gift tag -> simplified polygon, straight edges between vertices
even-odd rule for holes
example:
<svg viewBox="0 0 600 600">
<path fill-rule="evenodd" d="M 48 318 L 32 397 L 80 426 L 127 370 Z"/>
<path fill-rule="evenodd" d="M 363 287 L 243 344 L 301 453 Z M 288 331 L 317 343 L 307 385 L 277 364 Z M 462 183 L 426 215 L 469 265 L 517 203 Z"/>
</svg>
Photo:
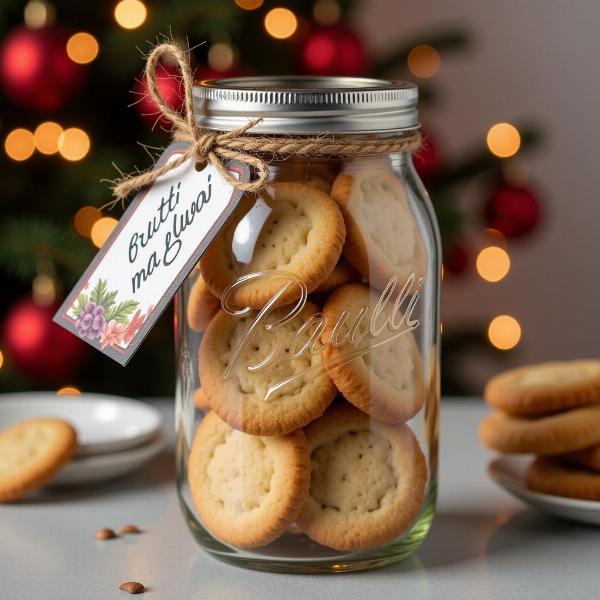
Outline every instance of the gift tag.
<svg viewBox="0 0 600 600">
<path fill-rule="evenodd" d="M 191 159 L 162 176 L 150 187 L 138 193 L 120 219 L 118 224 L 54 317 L 56 322 L 123 365 L 128 362 L 184 280 L 233 211 L 242 194 L 222 177 L 209 162 L 204 168 L 197 168 L 197 160 Z M 174 159 L 187 148 L 187 144 L 178 143 L 169 146 L 159 160 L 158 165 Z M 227 169 L 240 180 L 249 181 L 250 173 L 247 165 L 232 160 Z"/>
</svg>

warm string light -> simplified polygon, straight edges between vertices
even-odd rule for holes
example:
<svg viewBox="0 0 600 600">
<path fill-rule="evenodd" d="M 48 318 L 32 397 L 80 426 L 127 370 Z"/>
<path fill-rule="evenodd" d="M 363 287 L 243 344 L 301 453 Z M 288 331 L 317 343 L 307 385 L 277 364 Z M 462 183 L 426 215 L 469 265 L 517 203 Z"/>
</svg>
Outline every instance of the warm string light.
<svg viewBox="0 0 600 600">
<path fill-rule="evenodd" d="M 41 0 L 32 0 L 26 4 L 23 15 L 25 24 L 29 29 L 37 29 L 53 24 L 55 17 L 55 11 L 53 5 Z"/>
<path fill-rule="evenodd" d="M 81 129 L 73 127 L 63 131 L 59 137 L 58 142 L 58 150 L 62 157 L 70 161 L 78 161 L 84 158 L 88 153 L 90 149 L 90 139 L 86 132 Z"/>
<path fill-rule="evenodd" d="M 91 229 L 90 236 L 93 244 L 98 248 L 102 247 L 102 246 L 108 238 L 118 223 L 118 221 L 111 217 L 102 217 L 94 223 Z"/>
<path fill-rule="evenodd" d="M 323 26 L 329 26 L 338 22 L 341 16 L 341 9 L 339 3 L 335 0 L 317 0 L 313 7 L 313 17 L 316 23 Z"/>
<path fill-rule="evenodd" d="M 228 42 L 215 42 L 209 49 L 207 59 L 210 68 L 219 71 L 227 71 L 232 67 L 235 61 L 235 53 L 233 48 Z"/>
<path fill-rule="evenodd" d="M 497 282 L 503 279 L 509 272 L 511 264 L 510 258 L 506 250 L 497 246 L 490 246 L 481 250 L 478 255 L 476 261 L 476 269 L 481 278 L 489 282 Z"/>
<path fill-rule="evenodd" d="M 1 350 L 0 353 L 0 370 L 3 366 L 4 362 L 4 356 Z"/>
<path fill-rule="evenodd" d="M 506 122 L 502 122 L 494 125 L 488 130 L 486 138 L 487 144 L 489 149 L 492 154 L 500 158 L 507 158 L 515 155 L 518 151 L 521 144 L 521 139 L 518 129 L 511 124 Z"/>
<path fill-rule="evenodd" d="M 12 159 L 16 161 L 24 161 L 31 157 L 35 149 L 34 134 L 30 131 L 23 128 L 18 128 L 11 131 L 5 138 L 4 146 L 6 154 Z"/>
<path fill-rule="evenodd" d="M 235 4 L 242 9 L 250 11 L 258 9 L 263 4 L 263 0 L 235 0 Z"/>
<path fill-rule="evenodd" d="M 274 38 L 279 39 L 285 39 L 291 37 L 295 32 L 298 26 L 298 22 L 294 13 L 289 9 L 281 7 L 277 7 L 270 10 L 266 15 L 264 19 L 264 27 L 268 34 Z"/>
<path fill-rule="evenodd" d="M 32 282 L 32 295 L 35 302 L 38 306 L 50 306 L 55 302 L 57 295 L 56 285 L 53 277 L 45 273 L 41 273 L 36 275 Z"/>
<path fill-rule="evenodd" d="M 114 17 L 118 25 L 125 29 L 135 29 L 141 26 L 145 21 L 147 17 L 147 9 L 144 3 L 139 0 L 122 0 L 115 6 L 114 13 Z"/>
<path fill-rule="evenodd" d="M 95 37 L 88 33 L 84 32 L 79 32 L 71 36 L 67 42 L 66 51 L 69 58 L 74 62 L 80 64 L 87 64 L 93 61 L 97 56 L 99 52 L 99 45 Z"/>
<path fill-rule="evenodd" d="M 521 326 L 515 318 L 509 315 L 499 315 L 492 319 L 488 327 L 488 338 L 491 344 L 498 349 L 503 350 L 509 350 L 515 347 L 519 342 L 521 338 Z"/>
<path fill-rule="evenodd" d="M 34 140 L 35 148 L 41 153 L 47 155 L 51 155 L 58 152 L 58 142 L 63 130 L 59 124 L 54 122 L 49 121 L 40 124 L 34 131 Z"/>
<path fill-rule="evenodd" d="M 84 206 L 77 211 L 74 217 L 73 222 L 74 227 L 78 234 L 84 237 L 90 237 L 93 225 L 102 217 L 101 211 L 97 208 L 92 206 Z"/>
<path fill-rule="evenodd" d="M 59 396 L 81 396 L 81 391 L 77 388 L 73 386 L 64 386 L 56 391 L 56 395 Z"/>
<path fill-rule="evenodd" d="M 427 45 L 418 45 L 410 51 L 407 60 L 408 68 L 414 76 L 424 79 L 432 77 L 437 74 L 441 66 L 441 56 L 437 50 L 431 46 Z"/>
</svg>

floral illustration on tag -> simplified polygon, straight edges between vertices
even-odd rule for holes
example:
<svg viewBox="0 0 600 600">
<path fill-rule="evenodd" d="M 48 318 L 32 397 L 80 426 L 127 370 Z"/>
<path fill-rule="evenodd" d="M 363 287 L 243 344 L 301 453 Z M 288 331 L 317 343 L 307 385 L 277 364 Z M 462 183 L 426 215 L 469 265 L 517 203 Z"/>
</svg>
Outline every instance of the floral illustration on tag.
<svg viewBox="0 0 600 600">
<path fill-rule="evenodd" d="M 138 301 L 129 299 L 118 301 L 118 291 L 108 289 L 107 279 L 98 279 L 91 292 L 87 292 L 88 286 L 87 284 L 67 313 L 75 320 L 75 327 L 80 337 L 96 341 L 102 349 L 115 346 L 126 348 L 140 329 L 146 320 L 153 313 L 153 306 L 149 307 L 146 314 L 141 313 Z"/>
</svg>

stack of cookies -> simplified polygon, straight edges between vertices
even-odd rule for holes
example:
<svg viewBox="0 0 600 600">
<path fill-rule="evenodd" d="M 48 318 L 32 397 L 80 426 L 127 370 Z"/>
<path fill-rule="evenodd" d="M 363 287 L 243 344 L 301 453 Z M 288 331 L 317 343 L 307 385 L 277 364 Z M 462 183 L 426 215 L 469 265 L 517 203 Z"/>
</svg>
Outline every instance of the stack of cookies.
<svg viewBox="0 0 600 600">
<path fill-rule="evenodd" d="M 552 362 L 518 368 L 503 373 L 491 379 L 485 389 L 486 402 L 497 410 L 485 418 L 480 427 L 480 439 L 489 448 L 505 453 L 520 453 L 537 455 L 526 473 L 526 483 L 531 490 L 549 494 L 589 500 L 600 500 L 600 360 L 576 360 L 564 362 Z"/>
<path fill-rule="evenodd" d="M 295 523 L 309 537 L 323 546 L 349 552 L 392 542 L 411 527 L 423 507 L 428 473 L 425 457 L 411 428 L 406 424 L 424 405 L 426 386 L 422 359 L 413 331 L 416 320 L 407 325 L 404 315 L 417 288 L 416 279 L 424 274 L 426 257 L 404 189 L 389 168 L 348 170 L 334 177 L 324 168 L 301 177 L 301 181 L 278 181 L 257 196 L 245 195 L 233 215 L 203 256 L 187 304 L 188 327 L 203 334 L 199 351 L 199 387 L 194 396 L 195 406 L 207 413 L 196 430 L 188 462 L 188 480 L 195 507 L 206 528 L 223 542 L 239 548 L 265 546 L 279 537 Z M 383 202 L 386 206 L 371 211 L 372 202 Z"/>
</svg>

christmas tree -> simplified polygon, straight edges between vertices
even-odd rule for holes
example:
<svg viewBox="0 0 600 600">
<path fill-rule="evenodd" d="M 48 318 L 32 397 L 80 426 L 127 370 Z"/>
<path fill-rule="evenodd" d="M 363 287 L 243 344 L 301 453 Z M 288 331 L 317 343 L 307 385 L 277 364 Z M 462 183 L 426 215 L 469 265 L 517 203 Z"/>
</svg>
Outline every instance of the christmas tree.
<svg viewBox="0 0 600 600">
<path fill-rule="evenodd" d="M 414 161 L 430 192 L 443 234 L 445 278 L 477 273 L 485 282 L 501 282 L 511 266 L 508 248 L 513 240 L 529 233 L 539 221 L 539 201 L 523 180 L 520 156 L 539 139 L 536 130 L 525 124 L 496 123 L 473 150 L 452 159 L 444 155 L 442 142 L 427 127 L 427 112 L 444 99 L 434 82 L 445 58 L 469 48 L 470 38 L 462 31 L 423 32 L 382 56 L 370 56 L 360 35 L 350 26 L 352 0 L 282 0 L 276 3 L 260 0 L 125 0 L 87 4 L 72 0 L 30 0 L 23 9 L 22 1 L 4 0 L 1 21 L 0 72 L 5 200 L 0 231 L 0 263 L 3 273 L 0 391 L 70 385 L 80 389 L 140 395 L 171 394 L 174 370 L 170 313 L 163 316 L 125 372 L 108 358 L 89 352 L 87 346 L 50 322 L 56 307 L 115 226 L 119 212 L 99 209 L 111 200 L 107 181 L 118 175 L 115 166 L 124 171 L 149 165 L 148 149 L 168 145 L 169 133 L 146 89 L 142 74 L 143 57 L 152 44 L 167 36 L 189 47 L 197 80 L 251 74 L 370 75 L 414 80 L 420 87 L 425 144 Z M 495 353 L 509 350 L 519 342 L 520 326 L 510 315 L 500 315 L 470 330 L 454 330 L 449 322 L 443 337 L 443 390 L 455 393 L 468 391 L 468 383 L 456 376 L 452 361 L 472 345 Z M 181 104 L 181 83 L 174 65 L 162 64 L 159 83 L 162 95 L 176 108 Z M 476 178 L 484 179 L 490 192 L 468 211 L 459 205 L 462 186 Z M 470 242 L 484 235 L 485 244 Z"/>
</svg>

